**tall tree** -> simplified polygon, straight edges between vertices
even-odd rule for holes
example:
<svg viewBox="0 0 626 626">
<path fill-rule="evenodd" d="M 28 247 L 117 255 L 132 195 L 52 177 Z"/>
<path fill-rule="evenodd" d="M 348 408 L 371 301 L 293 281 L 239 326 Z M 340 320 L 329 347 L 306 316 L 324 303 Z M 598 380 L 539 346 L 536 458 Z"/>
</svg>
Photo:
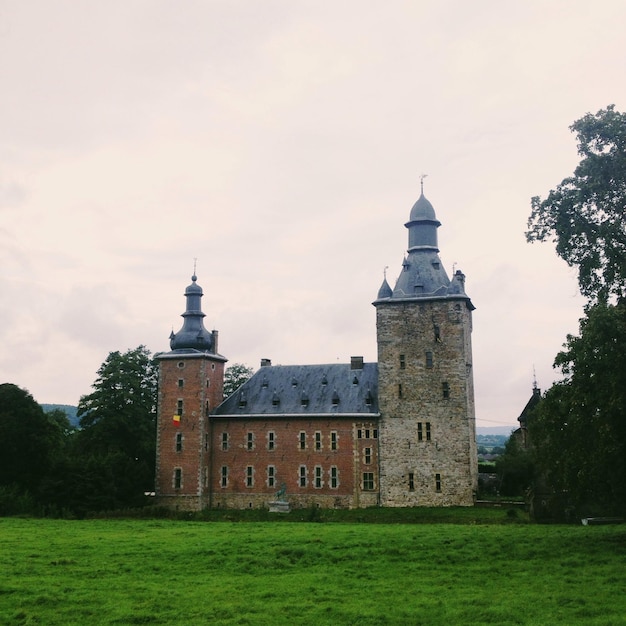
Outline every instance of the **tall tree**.
<svg viewBox="0 0 626 626">
<path fill-rule="evenodd" d="M 607 302 L 613 297 L 622 298 L 626 292 L 626 115 L 615 110 L 614 104 L 593 114 L 588 113 L 569 127 L 577 136 L 579 154 L 582 158 L 573 175 L 565 179 L 542 200 L 538 195 L 531 199 L 532 210 L 526 234 L 528 242 L 550 240 L 556 244 L 556 253 L 571 266 L 577 267 L 580 290 L 590 303 Z"/>
<path fill-rule="evenodd" d="M 143 345 L 122 354 L 118 351 L 111 352 L 97 372 L 98 376 L 92 386 L 95 391 L 80 398 L 78 407 L 81 429 L 77 436 L 78 447 L 82 454 L 96 456 L 99 462 L 92 462 L 90 466 L 103 468 L 108 462 L 112 467 L 107 469 L 115 479 L 120 495 L 120 504 L 146 491 L 153 491 L 156 438 L 156 394 L 157 380 L 156 369 L 149 351 Z M 120 462 L 120 454 L 127 462 Z"/>
<path fill-rule="evenodd" d="M 588 113 L 569 128 L 576 133 L 581 160 L 573 175 L 563 180 L 544 200 L 534 196 L 526 235 L 529 242 L 551 240 L 556 244 L 556 252 L 571 266 L 577 267 L 580 290 L 588 300 L 578 336 L 568 336 L 564 351 L 557 355 L 554 365 L 562 371 L 563 379 L 548 390 L 529 424 L 529 430 L 539 471 L 536 475 L 557 497 L 575 507 L 578 512 L 626 512 L 626 117 L 611 105 L 593 115 Z"/>
</svg>

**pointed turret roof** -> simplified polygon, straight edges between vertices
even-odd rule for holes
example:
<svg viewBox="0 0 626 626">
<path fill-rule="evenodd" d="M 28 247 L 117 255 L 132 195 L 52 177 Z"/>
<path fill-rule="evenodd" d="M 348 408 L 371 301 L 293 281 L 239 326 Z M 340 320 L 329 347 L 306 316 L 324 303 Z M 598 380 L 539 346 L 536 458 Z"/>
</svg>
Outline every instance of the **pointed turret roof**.
<svg viewBox="0 0 626 626">
<path fill-rule="evenodd" d="M 385 279 L 378 293 L 377 299 L 374 304 L 381 302 L 411 299 L 426 299 L 452 297 L 466 299 L 469 307 L 474 308 L 465 292 L 465 275 L 458 269 L 450 281 L 439 256 L 437 230 L 441 224 L 437 218 L 432 203 L 424 196 L 422 179 L 421 194 L 411 209 L 409 221 L 405 225 L 409 232 L 407 254 L 402 263 L 402 269 L 393 291 Z"/>
</svg>

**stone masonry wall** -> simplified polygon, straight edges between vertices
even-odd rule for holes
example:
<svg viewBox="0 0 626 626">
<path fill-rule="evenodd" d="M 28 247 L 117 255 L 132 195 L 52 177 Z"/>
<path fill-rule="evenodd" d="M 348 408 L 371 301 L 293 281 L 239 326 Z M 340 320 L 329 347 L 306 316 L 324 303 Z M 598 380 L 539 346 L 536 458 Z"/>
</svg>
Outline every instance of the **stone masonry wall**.
<svg viewBox="0 0 626 626">
<path fill-rule="evenodd" d="M 383 303 L 377 305 L 378 358 L 379 373 L 381 505 L 386 506 L 435 506 L 472 505 L 477 484 L 477 470 L 471 348 L 471 313 L 464 300 L 441 300 Z"/>
</svg>

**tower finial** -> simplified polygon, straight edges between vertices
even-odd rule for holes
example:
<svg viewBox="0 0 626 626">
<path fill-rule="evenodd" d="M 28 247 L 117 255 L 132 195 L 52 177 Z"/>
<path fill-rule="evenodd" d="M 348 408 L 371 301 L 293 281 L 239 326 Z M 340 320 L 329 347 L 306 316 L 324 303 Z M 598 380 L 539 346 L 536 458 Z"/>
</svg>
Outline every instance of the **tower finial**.
<svg viewBox="0 0 626 626">
<path fill-rule="evenodd" d="M 193 281 L 195 282 L 197 279 L 196 271 L 197 261 L 197 257 L 194 257 L 194 264 L 192 280 Z"/>
<path fill-rule="evenodd" d="M 384 278 L 386 281 L 386 277 L 388 266 L 385 266 L 383 271 L 384 273 Z"/>
<path fill-rule="evenodd" d="M 536 373 L 534 363 L 533 366 L 533 390 L 535 390 L 538 388 L 537 383 Z"/>
<path fill-rule="evenodd" d="M 429 174 L 423 174 L 419 176 L 421 177 L 420 178 L 421 192 L 423 195 L 424 180 L 428 175 Z"/>
</svg>

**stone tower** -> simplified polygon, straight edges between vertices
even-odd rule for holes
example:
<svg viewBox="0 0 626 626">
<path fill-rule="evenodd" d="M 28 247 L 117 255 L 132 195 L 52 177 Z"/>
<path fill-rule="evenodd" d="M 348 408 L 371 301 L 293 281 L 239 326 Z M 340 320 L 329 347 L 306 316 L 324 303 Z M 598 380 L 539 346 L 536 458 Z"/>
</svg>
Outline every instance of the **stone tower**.
<svg viewBox="0 0 626 626">
<path fill-rule="evenodd" d="M 178 333 L 170 335 L 170 352 L 157 355 L 159 363 L 159 382 L 157 428 L 156 495 L 160 504 L 183 509 L 201 509 L 206 506 L 210 478 L 209 474 L 211 450 L 208 417 L 210 412 L 222 402 L 225 358 L 218 353 L 218 331 L 207 332 L 203 320 L 205 315 L 201 309 L 202 288 L 197 284 L 197 277 L 193 275 L 191 284 L 185 289 L 186 305 L 183 327 Z"/>
<path fill-rule="evenodd" d="M 376 308 L 379 380 L 380 440 L 380 501 L 382 506 L 448 506 L 473 504 L 477 485 L 477 467 L 471 338 L 473 305 L 465 292 L 465 275 L 458 269 L 450 281 L 438 255 L 437 229 L 440 225 L 432 205 L 424 196 L 423 191 L 410 212 L 410 219 L 405 225 L 409 232 L 409 243 L 400 274 L 393 291 L 385 278 L 374 303 Z"/>
</svg>

